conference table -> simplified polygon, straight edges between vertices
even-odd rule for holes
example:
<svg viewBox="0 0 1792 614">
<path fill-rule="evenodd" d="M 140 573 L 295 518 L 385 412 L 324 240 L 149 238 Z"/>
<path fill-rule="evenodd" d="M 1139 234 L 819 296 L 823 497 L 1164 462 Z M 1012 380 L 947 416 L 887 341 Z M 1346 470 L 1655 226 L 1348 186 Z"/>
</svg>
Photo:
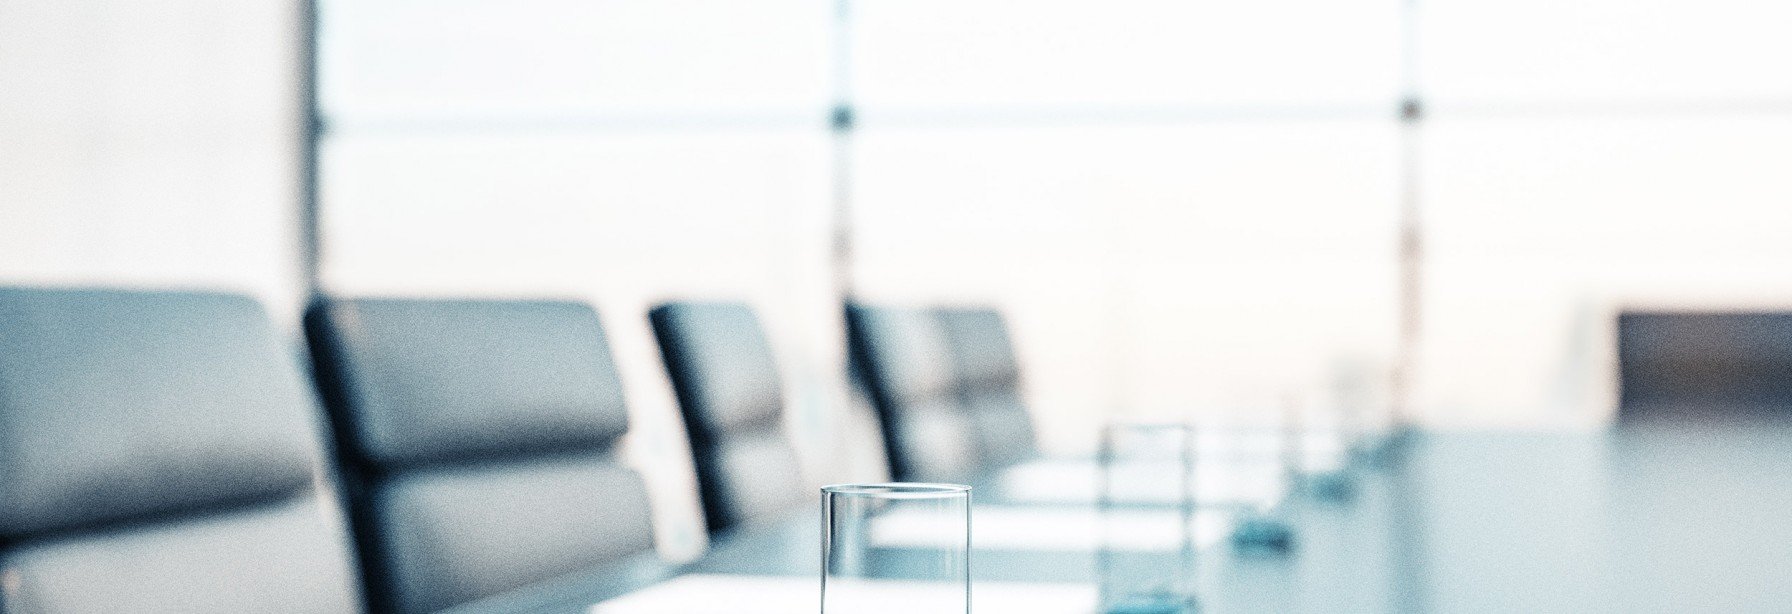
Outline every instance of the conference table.
<svg viewBox="0 0 1792 614">
<path fill-rule="evenodd" d="M 1224 537 L 1225 520 L 1204 528 L 1196 569 L 1199 602 L 1204 613 L 1382 612 L 1792 612 L 1792 428 L 1771 421 L 1728 424 L 1661 422 L 1586 432 L 1413 432 L 1373 462 L 1352 471 L 1348 497 L 1317 497 L 1293 493 L 1277 513 L 1295 528 L 1296 546 L 1286 554 L 1237 546 Z M 815 510 L 794 510 L 789 516 L 716 536 L 707 555 L 687 564 L 668 564 L 646 556 L 459 607 L 457 614 L 586 612 L 594 614 L 816 611 L 818 603 L 819 524 Z M 975 482 L 972 539 L 973 608 L 980 612 L 1094 612 L 1096 552 L 1071 529 L 1096 512 L 1091 505 L 1016 500 L 999 474 Z"/>
</svg>

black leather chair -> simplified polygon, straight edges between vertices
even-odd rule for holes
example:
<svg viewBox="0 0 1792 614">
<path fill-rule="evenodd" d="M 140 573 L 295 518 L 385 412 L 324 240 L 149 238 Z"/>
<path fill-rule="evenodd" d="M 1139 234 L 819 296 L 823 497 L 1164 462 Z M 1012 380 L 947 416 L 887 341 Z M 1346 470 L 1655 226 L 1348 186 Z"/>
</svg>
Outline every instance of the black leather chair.
<svg viewBox="0 0 1792 614">
<path fill-rule="evenodd" d="M 640 476 L 617 459 L 614 443 L 629 428 L 624 396 L 597 314 L 586 305 L 568 302 L 362 299 L 318 301 L 307 313 L 306 324 L 327 406 L 338 434 L 372 604 L 376 611 L 429 612 L 651 551 L 653 544 L 648 493 Z"/>
<path fill-rule="evenodd" d="M 869 389 L 880 420 L 893 479 L 907 481 L 947 481 L 972 478 L 984 468 L 977 446 L 975 425 L 965 411 L 955 383 L 947 342 L 941 321 L 932 310 L 856 305 L 846 307 L 850 354 Z"/>
<path fill-rule="evenodd" d="M 358 612 L 363 606 L 342 507 L 322 476 L 321 415 L 290 346 L 281 342 L 257 302 L 242 296 L 200 293 L 0 288 L 0 613 L 181 612 Z"/>
<path fill-rule="evenodd" d="M 799 462 L 783 428 L 783 396 L 774 356 L 754 312 L 746 305 L 734 303 L 670 303 L 653 309 L 649 315 L 672 383 L 677 395 L 695 460 L 706 519 L 711 531 L 723 531 L 752 519 L 770 516 L 809 500 L 802 481 Z"/>
<path fill-rule="evenodd" d="M 1621 312 L 1617 324 L 1620 400 L 1617 421 L 1623 424 L 1661 420 L 1706 421 L 1742 418 L 1780 420 L 1792 417 L 1792 312 L 1750 311 L 1695 312 L 1691 311 Z"/>
<path fill-rule="evenodd" d="M 1010 464 L 1035 455 L 1035 440 L 1032 420 L 1019 392 L 1020 373 L 1006 324 L 998 311 L 986 308 L 945 308 L 938 312 L 950 350 L 955 383 L 961 400 L 974 425 L 978 448 L 984 463 L 994 465 Z"/>
</svg>

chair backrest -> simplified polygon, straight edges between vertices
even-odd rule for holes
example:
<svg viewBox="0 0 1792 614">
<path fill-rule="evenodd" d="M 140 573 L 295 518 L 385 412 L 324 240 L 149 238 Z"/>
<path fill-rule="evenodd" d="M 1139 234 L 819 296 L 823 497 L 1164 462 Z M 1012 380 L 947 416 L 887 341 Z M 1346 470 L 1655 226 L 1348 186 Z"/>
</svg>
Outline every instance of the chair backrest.
<svg viewBox="0 0 1792 614">
<path fill-rule="evenodd" d="M 1663 311 L 1621 313 L 1616 321 L 1620 386 L 1619 423 L 1658 418 L 1696 420 L 1729 417 L 1763 417 L 1782 418 L 1792 415 L 1792 312 L 1752 311 Z"/>
<path fill-rule="evenodd" d="M 955 383 L 961 400 L 975 427 L 978 448 L 985 463 L 998 465 L 1016 462 L 1034 454 L 1035 442 L 1032 420 L 1019 392 L 1020 372 L 1006 324 L 998 311 L 986 308 L 945 308 L 938 312 L 949 347 Z"/>
<path fill-rule="evenodd" d="M 629 427 L 623 392 L 597 315 L 589 306 L 573 302 L 379 299 L 324 300 L 315 303 L 305 317 L 319 378 L 338 438 L 372 603 L 376 610 L 410 613 L 437 610 L 651 550 L 653 545 L 648 494 L 640 476 L 617 459 L 614 445 Z"/>
<path fill-rule="evenodd" d="M 322 476 L 322 427 L 316 402 L 302 377 L 293 347 L 281 342 L 258 303 L 246 297 L 208 293 L 0 288 L 0 612 L 63 613 L 110 612 L 352 612 L 361 610 L 359 586 L 341 506 Z"/>
<path fill-rule="evenodd" d="M 983 468 L 977 449 L 975 428 L 956 391 L 947 343 L 940 320 L 932 310 L 860 305 L 848 305 L 847 320 L 850 351 L 877 408 L 894 480 L 944 481 L 971 478 Z"/>
<path fill-rule="evenodd" d="M 771 348 L 753 311 L 746 305 L 734 303 L 671 303 L 654 308 L 649 314 L 672 383 L 677 395 L 695 460 L 706 519 L 712 531 L 726 530 L 743 522 L 785 511 L 807 500 L 799 463 L 783 427 L 783 400 L 779 375 Z"/>
</svg>

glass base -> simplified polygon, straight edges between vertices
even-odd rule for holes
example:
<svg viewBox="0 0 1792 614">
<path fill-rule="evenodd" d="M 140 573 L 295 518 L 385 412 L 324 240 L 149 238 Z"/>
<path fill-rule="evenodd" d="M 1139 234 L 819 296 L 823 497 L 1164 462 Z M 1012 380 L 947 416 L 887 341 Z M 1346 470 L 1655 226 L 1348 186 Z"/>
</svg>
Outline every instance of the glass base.
<svg viewBox="0 0 1792 614">
<path fill-rule="evenodd" d="M 1235 548 L 1244 551 L 1283 554 L 1291 551 L 1294 546 L 1294 531 L 1285 523 L 1276 519 L 1264 517 L 1244 519 L 1233 531 L 1231 538 Z"/>
<path fill-rule="evenodd" d="M 1102 614 L 1193 614 L 1199 611 L 1194 598 L 1168 595 L 1135 596 L 1109 605 L 1102 610 Z"/>
<path fill-rule="evenodd" d="M 1341 470 L 1308 475 L 1303 478 L 1305 490 L 1319 500 L 1327 502 L 1345 502 L 1353 499 L 1356 493 L 1356 483 L 1352 476 L 1346 472 Z"/>
</svg>

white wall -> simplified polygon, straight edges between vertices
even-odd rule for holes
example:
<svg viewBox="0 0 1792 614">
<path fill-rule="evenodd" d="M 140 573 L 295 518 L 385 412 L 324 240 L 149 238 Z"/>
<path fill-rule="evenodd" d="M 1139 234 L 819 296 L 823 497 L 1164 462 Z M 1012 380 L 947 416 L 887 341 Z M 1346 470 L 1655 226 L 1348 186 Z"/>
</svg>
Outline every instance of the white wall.
<svg viewBox="0 0 1792 614">
<path fill-rule="evenodd" d="M 1025 1 L 933 2 L 867 0 L 855 3 L 854 97 L 864 108 L 853 168 L 860 287 L 872 298 L 903 302 L 989 302 L 1011 314 L 1044 444 L 1059 450 L 1087 450 L 1100 423 L 1114 415 L 1145 414 L 1241 419 L 1329 386 L 1339 370 L 1385 374 L 1393 343 L 1398 159 L 1394 111 L 1399 93 L 1399 2 L 1392 0 L 1282 0 L 1242 3 Z"/>
<path fill-rule="evenodd" d="M 302 292 L 296 233 L 300 96 L 298 74 L 297 3 L 214 0 L 153 0 L 138 2 L 19 0 L 0 3 L 0 283 L 190 286 L 249 292 L 265 301 L 275 316 L 294 325 Z"/>
<path fill-rule="evenodd" d="M 1328 120 L 1296 122 L 1193 122 L 1145 125 L 911 129 L 867 127 L 856 160 L 860 285 L 870 298 L 915 302 L 990 302 L 1011 314 L 1031 399 L 1048 446 L 1062 450 L 1087 449 L 1101 421 L 1124 414 L 1231 414 L 1275 406 L 1282 398 L 1326 386 L 1339 361 L 1387 361 L 1394 323 L 1394 125 L 1388 120 Z"/>
</svg>

